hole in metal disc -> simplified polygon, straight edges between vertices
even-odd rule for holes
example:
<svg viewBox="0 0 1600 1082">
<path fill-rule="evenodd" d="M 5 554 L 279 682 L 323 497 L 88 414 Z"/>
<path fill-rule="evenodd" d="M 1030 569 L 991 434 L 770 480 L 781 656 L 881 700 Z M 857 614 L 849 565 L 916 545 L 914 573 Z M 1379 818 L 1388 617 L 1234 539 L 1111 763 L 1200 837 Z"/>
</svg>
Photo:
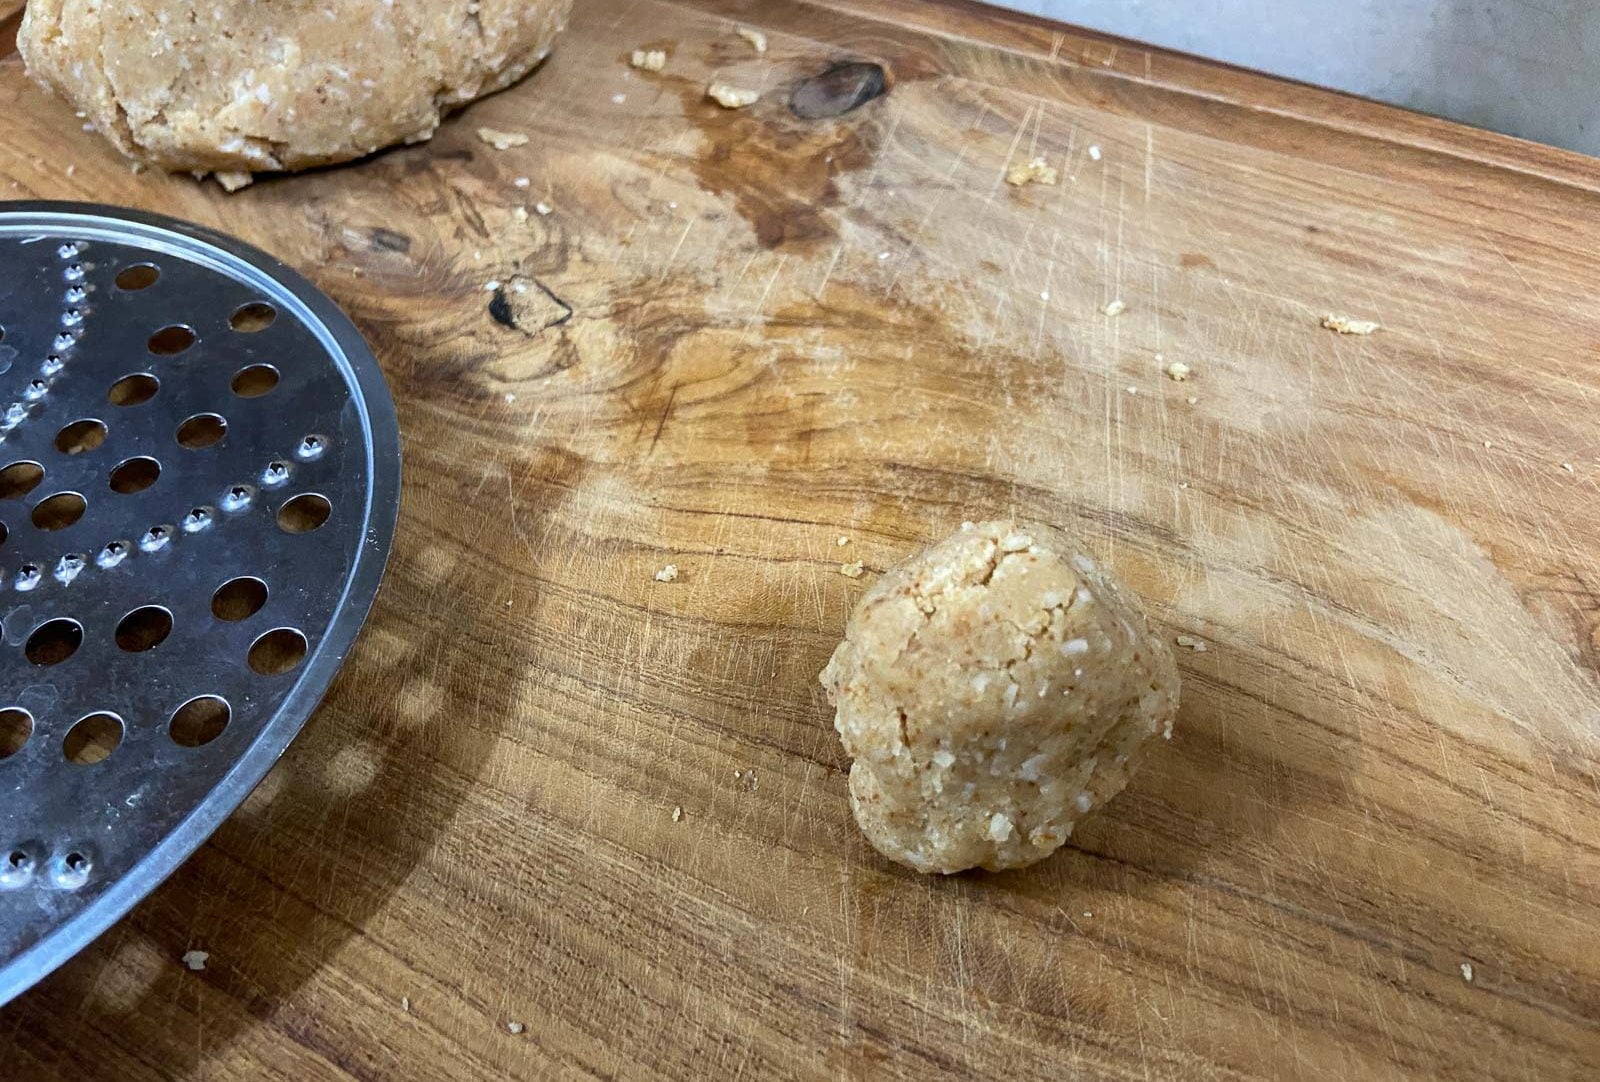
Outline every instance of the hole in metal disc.
<svg viewBox="0 0 1600 1082">
<path fill-rule="evenodd" d="M 175 711 L 169 723 L 169 735 L 174 742 L 185 747 L 197 747 L 209 743 L 222 733 L 231 718 L 231 708 L 225 699 L 215 696 L 208 695 L 197 697 L 186 702 Z"/>
<path fill-rule="evenodd" d="M 57 450 L 64 454 L 75 455 L 96 449 L 104 443 L 108 432 L 106 424 L 98 419 L 84 418 L 70 423 L 62 428 L 56 436 L 55 443 Z"/>
<path fill-rule="evenodd" d="M 0 710 L 0 760 L 6 759 L 20 751 L 27 742 L 32 733 L 34 725 L 32 714 L 18 706 Z"/>
<path fill-rule="evenodd" d="M 63 754 L 68 761 L 82 765 L 87 765 L 103 761 L 115 750 L 122 740 L 124 729 L 122 721 L 118 716 L 109 712 L 96 712 L 88 715 L 78 721 L 67 734 L 63 742 Z"/>
<path fill-rule="evenodd" d="M 73 655 L 82 643 L 83 629 L 78 622 L 69 618 L 55 618 L 40 625 L 32 632 L 25 644 L 24 652 L 27 659 L 35 665 L 48 666 L 58 664 Z"/>
<path fill-rule="evenodd" d="M 242 333 L 255 333 L 265 329 L 275 320 L 277 312 L 274 307 L 264 302 L 250 302 L 237 309 L 230 318 L 230 325 L 233 330 Z"/>
<path fill-rule="evenodd" d="M 259 611 L 266 603 L 269 593 L 266 582 L 250 576 L 241 576 L 223 583 L 214 593 L 211 604 L 212 612 L 218 619 L 234 622 L 245 619 Z"/>
<path fill-rule="evenodd" d="M 43 479 L 44 471 L 40 463 L 29 461 L 19 461 L 11 463 L 0 469 L 0 499 L 20 498 L 31 492 Z"/>
<path fill-rule="evenodd" d="M 296 629 L 284 627 L 268 631 L 256 639 L 248 652 L 248 663 L 251 669 L 262 675 L 278 675 L 292 670 L 303 660 L 308 648 L 306 637 Z"/>
<path fill-rule="evenodd" d="M 34 507 L 31 518 L 34 524 L 42 530 L 51 531 L 63 529 L 78 521 L 85 512 L 87 505 L 83 496 L 75 492 L 60 492 L 47 497 Z"/>
<path fill-rule="evenodd" d="M 159 381 L 154 375 L 142 372 L 127 375 L 116 381 L 109 390 L 107 396 L 108 401 L 116 406 L 127 407 L 141 404 L 153 398 L 159 389 Z"/>
<path fill-rule="evenodd" d="M 149 263 L 136 263 L 123 268 L 115 277 L 114 282 L 117 288 L 126 291 L 138 291 L 153 285 L 160 277 L 159 268 Z"/>
<path fill-rule="evenodd" d="M 177 323 L 162 328 L 153 333 L 147 343 L 149 351 L 154 354 L 164 356 L 176 355 L 190 348 L 196 342 L 196 334 L 191 328 Z"/>
<path fill-rule="evenodd" d="M 332 507 L 330 502 L 318 493 L 303 493 L 292 498 L 281 506 L 277 515 L 278 525 L 286 532 L 294 534 L 310 532 L 322 526 L 331 515 Z"/>
<path fill-rule="evenodd" d="M 236 395 L 245 398 L 253 398 L 262 396 L 273 390 L 279 382 L 280 374 L 276 368 L 268 364 L 255 364 L 240 370 L 234 377 L 231 383 L 231 388 Z"/>
<path fill-rule="evenodd" d="M 138 456 L 119 463 L 111 472 L 108 483 L 112 491 L 121 494 L 130 494 L 142 491 L 155 483 L 161 472 L 161 465 L 156 459 L 145 456 Z"/>
<path fill-rule="evenodd" d="M 172 614 L 164 607 L 151 605 L 137 608 L 127 613 L 117 625 L 115 633 L 115 641 L 119 648 L 128 652 L 143 652 L 153 648 L 165 640 L 173 628 Z"/>
<path fill-rule="evenodd" d="M 226 421 L 222 416 L 212 413 L 202 413 L 191 416 L 180 425 L 176 434 L 177 442 L 186 449 L 201 449 L 212 446 L 222 439 L 227 427 Z"/>
</svg>

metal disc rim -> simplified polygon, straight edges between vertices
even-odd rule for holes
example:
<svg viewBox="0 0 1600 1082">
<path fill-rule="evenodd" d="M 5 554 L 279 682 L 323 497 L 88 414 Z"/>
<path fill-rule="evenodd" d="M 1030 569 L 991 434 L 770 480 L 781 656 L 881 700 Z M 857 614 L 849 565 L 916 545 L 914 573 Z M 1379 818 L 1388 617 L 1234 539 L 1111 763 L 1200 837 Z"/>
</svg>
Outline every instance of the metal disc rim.
<svg viewBox="0 0 1600 1082">
<path fill-rule="evenodd" d="M 398 421 L 393 399 L 373 352 L 350 318 L 311 281 L 261 248 L 203 226 L 165 215 L 107 205 L 65 201 L 0 201 L 0 226 L 17 219 L 79 235 L 108 231 L 124 243 L 130 236 L 176 244 L 189 256 L 208 255 L 212 264 L 270 282 L 303 308 L 309 325 L 337 352 L 337 362 L 351 380 L 369 437 L 365 449 L 369 479 L 363 540 L 332 620 L 283 703 L 244 754 L 185 819 L 90 904 L 0 967 L 0 1007 L 45 977 L 124 916 L 199 848 L 262 780 L 321 702 L 368 617 L 385 568 L 398 519 L 401 459 Z"/>
</svg>

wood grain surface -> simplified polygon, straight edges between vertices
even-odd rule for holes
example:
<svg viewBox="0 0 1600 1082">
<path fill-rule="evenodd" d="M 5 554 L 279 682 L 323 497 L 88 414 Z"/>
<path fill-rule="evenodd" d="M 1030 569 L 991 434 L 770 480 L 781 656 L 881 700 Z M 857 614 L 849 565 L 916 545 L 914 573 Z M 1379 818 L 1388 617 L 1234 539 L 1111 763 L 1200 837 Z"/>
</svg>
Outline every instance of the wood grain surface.
<svg viewBox="0 0 1600 1082">
<path fill-rule="evenodd" d="M 581 0 L 571 29 L 541 71 L 457 117 L 430 143 L 228 195 L 189 179 L 137 174 L 8 59 L 0 61 L 0 196 L 97 199 L 175 214 L 235 233 L 312 274 L 372 340 L 397 398 L 405 442 L 404 502 L 389 577 L 370 624 L 323 708 L 248 804 L 130 917 L 0 1015 L 0 1075 L 17 1079 L 920 1078 L 1117 1079 L 1590 1079 L 1600 1076 L 1600 449 L 1599 171 L 1588 159 L 963 4 L 896 0 Z M 1061 524 L 1117 570 L 1165 629 L 1210 644 L 1181 654 L 1185 694 L 1176 737 L 1059 855 L 1026 871 L 925 879 L 873 855 L 850 822 L 841 752 L 815 678 L 870 576 L 966 519 L 1012 514 Z M 785 106 L 791 88 L 840 59 L 881 63 L 889 92 L 837 119 L 799 120 Z M 1040 154 L 1061 170 L 1058 186 L 1008 187 L 1005 169 Z M 712 77 L 765 91 L 749 110 L 725 111 L 703 99 Z M 1381 321 L 1372 337 L 1339 336 L 1319 326 L 1326 312 Z M 530 145 L 498 153 L 472 136 L 478 125 L 530 134 Z M 625 54 L 648 43 L 671 54 L 660 76 L 630 70 Z M 731 32 L 738 20 L 770 34 L 765 57 Z M 189 948 L 212 953 L 203 973 L 179 965 Z"/>
</svg>

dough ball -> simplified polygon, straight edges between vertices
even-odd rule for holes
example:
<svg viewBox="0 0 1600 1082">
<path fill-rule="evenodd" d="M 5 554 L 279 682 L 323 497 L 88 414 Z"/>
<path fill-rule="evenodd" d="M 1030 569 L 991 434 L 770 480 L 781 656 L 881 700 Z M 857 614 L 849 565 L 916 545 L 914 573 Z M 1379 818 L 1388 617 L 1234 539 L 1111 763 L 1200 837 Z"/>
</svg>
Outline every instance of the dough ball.
<svg viewBox="0 0 1600 1082">
<path fill-rule="evenodd" d="M 508 85 L 539 63 L 564 24 L 572 0 L 365 0 L 30 0 L 17 40 L 31 76 L 67 99 L 130 157 L 172 170 L 217 171 L 220 179 L 247 182 L 251 171 L 297 169 L 351 159 L 399 141 L 414 142 L 430 138 L 445 110 Z"/>
<path fill-rule="evenodd" d="M 961 531 L 884 574 L 862 597 L 821 679 L 836 709 L 835 726 L 853 763 L 850 774 L 851 805 L 860 828 L 878 851 L 919 871 L 949 873 L 977 866 L 995 870 L 1032 864 L 1062 846 L 1079 820 L 1122 789 L 1156 733 L 1169 737 L 1178 701 L 1178 676 L 1170 648 L 1151 632 L 1136 605 L 1059 531 L 1045 527 L 989 522 L 963 525 Z"/>
</svg>

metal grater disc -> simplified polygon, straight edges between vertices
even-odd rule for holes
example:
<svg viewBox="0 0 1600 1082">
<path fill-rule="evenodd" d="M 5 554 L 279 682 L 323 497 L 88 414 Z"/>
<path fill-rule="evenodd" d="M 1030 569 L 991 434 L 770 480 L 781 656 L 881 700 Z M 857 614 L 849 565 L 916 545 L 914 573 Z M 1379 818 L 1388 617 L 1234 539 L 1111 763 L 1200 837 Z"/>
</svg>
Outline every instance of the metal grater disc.
<svg viewBox="0 0 1600 1082">
<path fill-rule="evenodd" d="M 306 280 L 254 247 L 176 220 L 91 205 L 0 202 L 0 1005 L 28 987 L 108 927 L 190 855 L 265 775 L 326 691 L 372 604 L 392 538 L 398 505 L 399 447 L 394 406 L 375 360 L 350 321 Z"/>
</svg>

